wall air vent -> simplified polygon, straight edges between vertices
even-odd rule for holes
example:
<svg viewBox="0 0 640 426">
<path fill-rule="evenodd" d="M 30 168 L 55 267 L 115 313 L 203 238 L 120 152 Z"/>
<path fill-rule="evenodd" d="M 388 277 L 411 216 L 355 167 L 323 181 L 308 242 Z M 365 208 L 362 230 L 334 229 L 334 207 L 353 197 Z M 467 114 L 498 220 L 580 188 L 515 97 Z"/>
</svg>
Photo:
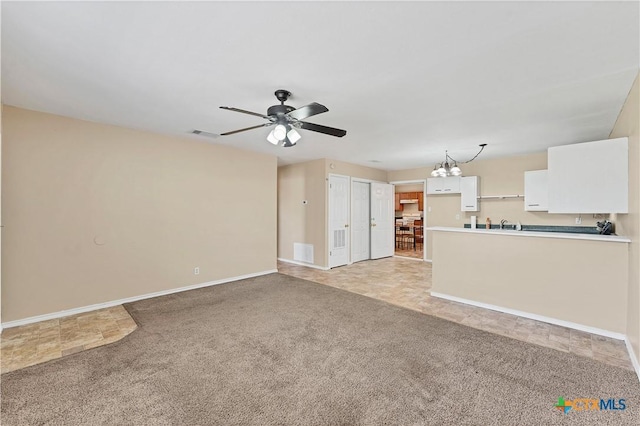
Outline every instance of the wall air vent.
<svg viewBox="0 0 640 426">
<path fill-rule="evenodd" d="M 334 230 L 333 249 L 339 248 L 345 248 L 346 246 L 346 231 L 343 229 L 339 230 Z"/>
<path fill-rule="evenodd" d="M 189 133 L 205 137 L 214 138 L 221 136 L 218 134 L 195 129 L 197 130 L 193 130 Z"/>
</svg>

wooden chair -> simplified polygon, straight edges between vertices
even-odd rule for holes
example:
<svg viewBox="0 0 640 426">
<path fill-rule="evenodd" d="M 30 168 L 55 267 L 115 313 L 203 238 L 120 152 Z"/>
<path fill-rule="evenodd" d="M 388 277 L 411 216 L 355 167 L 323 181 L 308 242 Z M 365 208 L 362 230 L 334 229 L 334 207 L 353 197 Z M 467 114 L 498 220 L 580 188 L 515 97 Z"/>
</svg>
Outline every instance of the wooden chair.
<svg viewBox="0 0 640 426">
<path fill-rule="evenodd" d="M 413 234 L 414 242 L 414 250 L 416 250 L 416 246 L 420 244 L 420 250 L 424 249 L 423 248 L 424 240 L 424 234 L 423 221 L 421 220 L 417 220 L 415 221 L 414 222 Z"/>
<path fill-rule="evenodd" d="M 403 235 L 401 229 L 402 227 L 398 225 L 396 225 L 395 228 L 395 234 L 396 248 L 401 248 L 402 242 L 402 237 Z"/>
<path fill-rule="evenodd" d="M 413 235 L 410 226 L 396 226 L 396 242 L 398 243 L 398 247 L 404 249 L 409 242 L 409 239 L 413 237 Z"/>
<path fill-rule="evenodd" d="M 414 238 L 413 227 L 407 226 L 405 230 L 403 232 L 403 244 L 405 248 L 411 248 L 412 246 L 415 247 Z"/>
</svg>

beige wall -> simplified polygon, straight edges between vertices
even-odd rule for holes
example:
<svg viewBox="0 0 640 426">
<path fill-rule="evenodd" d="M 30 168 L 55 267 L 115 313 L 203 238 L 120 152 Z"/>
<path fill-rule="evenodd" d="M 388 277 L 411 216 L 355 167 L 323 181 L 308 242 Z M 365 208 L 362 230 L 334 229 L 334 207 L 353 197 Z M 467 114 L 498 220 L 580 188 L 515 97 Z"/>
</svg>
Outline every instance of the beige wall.
<svg viewBox="0 0 640 426">
<path fill-rule="evenodd" d="M 480 195 L 510 195 L 515 194 L 524 195 L 524 171 L 547 169 L 547 151 L 540 153 L 513 157 L 485 160 L 477 160 L 464 166 L 465 175 L 472 176 L 480 176 Z M 488 216 L 494 224 L 499 223 L 501 219 L 507 219 L 511 224 L 519 221 L 523 224 L 534 225 L 566 225 L 575 226 L 575 219 L 578 215 L 560 214 L 550 214 L 546 212 L 529 212 L 524 210 L 524 199 L 495 199 L 481 200 L 479 204 L 480 212 L 465 212 L 462 218 L 463 223 L 470 223 L 470 216 L 477 215 L 479 222 L 484 222 Z M 597 219 L 590 215 L 582 215 L 582 226 L 596 226 Z"/>
<path fill-rule="evenodd" d="M 422 168 L 387 171 L 387 178 L 389 182 L 404 181 L 412 181 L 425 179 L 430 176 L 432 169 L 424 167 Z"/>
<path fill-rule="evenodd" d="M 2 263 L 2 249 L 1 251 L 2 243 L 2 233 L 3 227 L 0 227 L 0 332 L 2 328 L 1 317 L 2 319 L 2 277 L 2 271 L 1 267 Z M 2 157 L 2 119 L 3 105 L 0 104 L 0 200 L 2 195 L 2 175 L 1 171 Z M 2 209 L 0 205 L 0 224 L 2 224 Z"/>
<path fill-rule="evenodd" d="M 640 77 L 637 77 L 610 136 L 614 138 L 627 136 L 629 143 L 629 214 L 617 216 L 616 232 L 632 239 L 629 252 L 629 282 L 627 299 L 628 303 L 627 334 L 636 356 L 636 360 L 640 363 L 640 172 L 640 138 L 639 134 L 640 120 Z"/>
<path fill-rule="evenodd" d="M 403 184 L 395 185 L 395 191 L 396 193 L 407 192 L 424 192 L 424 184 L 420 183 L 418 184 Z"/>
<path fill-rule="evenodd" d="M 478 224 L 484 224 L 488 216 L 494 224 L 499 224 L 502 219 L 507 219 L 509 223 L 514 224 L 519 221 L 526 225 L 575 225 L 575 215 L 557 214 L 551 214 L 544 212 L 528 212 L 524 210 L 524 198 L 480 200 L 478 212 L 460 212 L 460 194 L 450 195 L 427 195 L 425 213 L 427 226 L 461 227 L 470 222 L 472 214 L 477 216 Z M 524 195 L 524 171 L 547 169 L 547 152 L 528 155 L 485 160 L 478 159 L 468 164 L 460 165 L 465 176 L 479 176 L 480 195 Z M 430 178 L 431 167 L 415 169 L 396 171 L 389 171 L 388 176 L 390 181 L 397 181 Z M 582 226 L 596 226 L 597 219 L 590 215 L 582 215 Z M 431 260 L 432 246 L 432 240 L 430 231 L 428 231 L 426 244 L 427 258 Z"/>
<path fill-rule="evenodd" d="M 325 159 L 278 167 L 278 257 L 289 260 L 294 260 L 293 249 L 293 243 L 312 244 L 314 249 L 314 264 L 320 266 L 326 266 L 327 262 L 326 255 L 326 184 Z M 307 204 L 302 204 L 305 199 Z"/>
<path fill-rule="evenodd" d="M 628 244 L 611 242 L 519 236 L 507 236 L 469 232 L 452 232 L 434 231 L 433 276 L 432 292 L 443 294 L 570 322 L 622 334 L 626 333 Z"/>
<path fill-rule="evenodd" d="M 325 168 L 326 174 L 336 174 L 383 182 L 387 182 L 387 171 L 353 164 L 330 159 L 326 159 Z"/>
<path fill-rule="evenodd" d="M 363 179 L 386 182 L 386 171 L 329 159 L 322 159 L 278 167 L 278 258 L 289 260 L 294 260 L 293 243 L 311 244 L 314 248 L 314 265 L 322 267 L 328 267 L 327 249 L 328 245 L 328 197 L 327 182 L 330 174 L 343 175 Z M 307 200 L 307 205 L 303 204 L 303 200 Z"/>
<path fill-rule="evenodd" d="M 3 115 L 2 178 L 2 206 L 5 226 L 2 244 L 2 318 L 3 322 L 196 284 L 276 269 L 276 158 L 187 138 L 170 137 L 5 106 Z M 195 266 L 200 268 L 200 275 L 192 273 Z"/>
</svg>

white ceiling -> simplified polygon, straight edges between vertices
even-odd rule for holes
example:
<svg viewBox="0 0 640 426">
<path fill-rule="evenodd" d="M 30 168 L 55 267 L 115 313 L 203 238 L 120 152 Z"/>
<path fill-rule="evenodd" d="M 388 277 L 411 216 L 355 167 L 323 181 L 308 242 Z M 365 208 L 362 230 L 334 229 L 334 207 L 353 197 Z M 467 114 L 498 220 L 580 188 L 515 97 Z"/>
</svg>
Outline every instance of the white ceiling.
<svg viewBox="0 0 640 426">
<path fill-rule="evenodd" d="M 265 114 L 268 107 L 278 103 L 272 93 L 281 87 L 294 93 L 287 104 L 298 107 L 314 101 L 326 105 L 330 111 L 307 121 L 348 130 L 344 139 L 302 130 L 302 140 L 293 148 L 274 147 L 266 141 L 267 127 L 209 141 L 277 155 L 280 165 L 324 157 L 390 170 L 429 166 L 444 159 L 445 148 L 456 159 L 465 160 L 476 154 L 479 143 L 489 143 L 481 159 L 541 151 L 550 146 L 607 138 L 639 69 L 639 2 L 447 2 L 135 2 L 59 2 L 17 3 L 2 1 L 2 103 L 92 121 L 183 136 L 194 128 L 219 133 L 263 123 L 261 118 L 218 109 L 224 104 Z"/>
</svg>

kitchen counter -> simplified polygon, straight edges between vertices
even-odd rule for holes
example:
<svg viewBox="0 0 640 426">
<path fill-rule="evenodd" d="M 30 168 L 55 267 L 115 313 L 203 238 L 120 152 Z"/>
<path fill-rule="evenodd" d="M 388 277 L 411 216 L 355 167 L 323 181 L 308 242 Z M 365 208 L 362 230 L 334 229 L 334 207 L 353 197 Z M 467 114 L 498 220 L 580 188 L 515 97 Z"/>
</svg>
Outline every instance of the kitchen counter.
<svg viewBox="0 0 640 426">
<path fill-rule="evenodd" d="M 427 231 L 456 232 L 475 234 L 486 234 L 508 236 L 547 238 L 572 239 L 581 240 L 601 241 L 623 243 L 629 243 L 632 241 L 627 237 L 612 235 L 588 234 L 573 233 L 555 232 L 525 231 L 520 231 L 505 229 L 488 229 L 478 228 L 474 229 L 466 228 L 444 227 L 428 227 Z"/>
<path fill-rule="evenodd" d="M 626 324 L 629 246 L 629 238 L 611 235 L 481 229 L 430 227 L 432 242 L 432 282 L 431 295 L 561 325 L 572 328 L 616 338 L 624 336 Z"/>
</svg>

